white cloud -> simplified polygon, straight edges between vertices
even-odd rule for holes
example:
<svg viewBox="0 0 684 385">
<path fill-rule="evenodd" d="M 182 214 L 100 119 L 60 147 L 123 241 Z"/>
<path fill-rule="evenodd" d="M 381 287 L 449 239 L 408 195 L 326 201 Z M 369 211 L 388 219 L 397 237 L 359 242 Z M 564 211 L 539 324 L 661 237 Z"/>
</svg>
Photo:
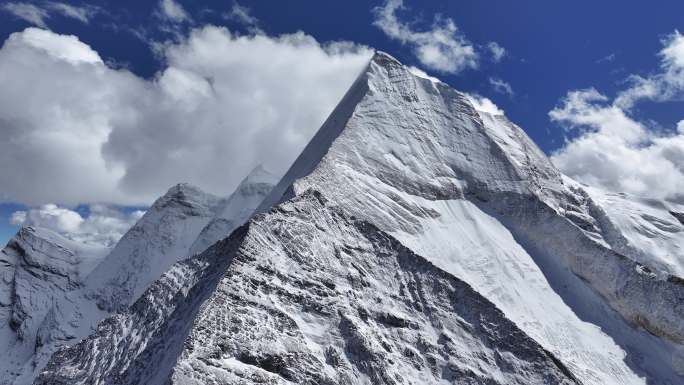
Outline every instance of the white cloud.
<svg viewBox="0 0 684 385">
<path fill-rule="evenodd" d="M 161 16 L 173 22 L 178 23 L 191 20 L 190 16 L 183 7 L 183 6 L 174 0 L 160 0 L 159 7 Z"/>
<path fill-rule="evenodd" d="M 425 67 L 446 73 L 457 73 L 469 68 L 478 68 L 478 55 L 473 46 L 460 32 L 452 19 L 436 16 L 430 29 L 425 31 L 416 31 L 407 23 L 400 21 L 397 15 L 397 11 L 404 8 L 402 0 L 387 0 L 383 6 L 374 8 L 375 17 L 374 24 L 388 36 L 412 47 L 416 56 Z"/>
<path fill-rule="evenodd" d="M 36 26 L 43 28 L 47 28 L 47 24 L 46 20 L 50 18 L 53 11 L 65 17 L 75 19 L 87 24 L 90 20 L 100 9 L 95 6 L 84 6 L 80 7 L 60 2 L 49 1 L 43 3 L 42 8 L 32 3 L 18 2 L 9 2 L 0 8 Z"/>
<path fill-rule="evenodd" d="M 46 28 L 46 19 L 49 18 L 49 13 L 45 10 L 29 3 L 15 2 L 10 2 L 3 5 L 2 9 L 12 14 L 18 18 L 22 19 L 34 25 L 41 27 Z"/>
<path fill-rule="evenodd" d="M 487 45 L 488 50 L 489 50 L 492 57 L 492 60 L 496 63 L 500 62 L 505 56 L 506 56 L 507 52 L 504 48 L 497 43 L 495 42 L 489 42 Z"/>
<path fill-rule="evenodd" d="M 632 76 L 630 87 L 618 93 L 616 98 L 612 101 L 594 89 L 581 90 L 569 92 L 561 105 L 548 113 L 551 118 L 576 135 L 552 155 L 552 161 L 566 174 L 582 182 L 613 191 L 622 191 L 634 194 L 684 203 L 684 121 L 680 122 L 675 129 L 665 130 L 649 127 L 648 123 L 640 122 L 630 115 L 632 109 L 637 103 L 645 100 L 664 101 L 680 98 L 684 89 L 684 37 L 676 31 L 663 40 L 664 47 L 660 52 L 661 64 L 659 72 L 647 77 Z"/>
<path fill-rule="evenodd" d="M 180 42 L 160 46 L 167 66 L 151 80 L 139 78 L 126 70 L 109 68 L 94 50 L 74 37 L 31 28 L 11 35 L 0 50 L 0 124 L 3 134 L 0 140 L 0 198 L 36 206 L 51 202 L 67 205 L 95 202 L 122 204 L 148 204 L 174 184 L 185 181 L 217 194 L 228 194 L 245 174 L 259 163 L 276 172 L 284 172 L 335 106 L 372 55 L 371 50 L 346 42 L 322 45 L 305 33 L 298 33 L 272 37 L 261 34 L 239 36 L 223 28 L 209 26 L 193 31 Z"/>
<path fill-rule="evenodd" d="M 76 36 L 70 35 L 57 35 L 49 31 L 35 28 L 28 28 L 23 33 L 10 35 L 5 44 L 5 48 L 10 51 L 14 50 L 15 54 L 24 49 L 39 51 L 48 56 L 56 59 L 63 60 L 75 65 L 81 63 L 102 64 L 102 60 L 98 54 L 87 45 L 81 42 Z"/>
<path fill-rule="evenodd" d="M 597 64 L 605 63 L 609 63 L 614 61 L 617 55 L 615 54 L 617 53 L 611 53 L 601 58 L 596 61 Z"/>
<path fill-rule="evenodd" d="M 487 98 L 476 94 L 467 94 L 468 99 L 476 110 L 494 115 L 504 115 L 504 111 L 497 106 L 494 102 Z"/>
<path fill-rule="evenodd" d="M 99 8 L 92 6 L 86 6 L 80 7 L 65 3 L 57 2 L 48 2 L 47 7 L 52 10 L 59 13 L 64 16 L 81 21 L 83 23 L 88 24 L 90 20 L 99 10 Z"/>
<path fill-rule="evenodd" d="M 684 121 L 680 123 L 677 131 L 673 133 L 659 133 L 636 121 L 617 105 L 608 103 L 608 98 L 594 89 L 569 92 L 561 106 L 549 112 L 551 119 L 560 123 L 570 130 L 579 130 L 580 135 L 566 143 L 564 147 L 552 154 L 552 160 L 565 174 L 584 183 L 612 191 L 627 192 L 637 195 L 684 202 Z"/>
<path fill-rule="evenodd" d="M 615 104 L 621 108 L 628 110 L 632 108 L 636 103 L 642 100 L 664 101 L 676 99 L 681 99 L 684 95 L 684 37 L 677 31 L 675 31 L 662 41 L 664 47 L 659 54 L 661 61 L 660 71 L 650 76 L 644 77 L 637 75 L 633 75 L 630 79 L 631 87 L 621 92 L 615 100 Z"/>
<path fill-rule="evenodd" d="M 89 214 L 85 219 L 76 211 L 53 204 L 46 204 L 26 211 L 16 211 L 11 216 L 10 221 L 13 225 L 42 227 L 56 232 L 70 239 L 84 243 L 108 246 L 112 246 L 124 235 L 127 230 L 141 218 L 144 212 L 139 210 L 126 214 L 118 210 L 102 205 L 90 205 Z"/>
<path fill-rule="evenodd" d="M 235 2 L 232 7 L 230 12 L 224 13 L 224 17 L 228 19 L 236 21 L 248 26 L 256 26 L 258 23 L 258 19 L 251 14 L 249 8 L 242 6 Z"/>
<path fill-rule="evenodd" d="M 501 79 L 497 78 L 490 77 L 489 80 L 490 84 L 496 92 L 507 95 L 511 96 L 515 95 L 511 85 L 507 82 Z"/>
</svg>

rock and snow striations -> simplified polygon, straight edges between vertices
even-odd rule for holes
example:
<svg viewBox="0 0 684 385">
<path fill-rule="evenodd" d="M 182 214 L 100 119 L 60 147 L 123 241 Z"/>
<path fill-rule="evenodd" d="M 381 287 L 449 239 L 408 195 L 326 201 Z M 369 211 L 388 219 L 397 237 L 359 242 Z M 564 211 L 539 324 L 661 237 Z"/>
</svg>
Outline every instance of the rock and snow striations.
<svg viewBox="0 0 684 385">
<path fill-rule="evenodd" d="M 132 227 L 112 249 L 83 246 L 44 229 L 24 227 L 0 254 L 1 283 L 0 292 L 0 341 L 6 349 L 0 353 L 0 384 L 30 384 L 55 350 L 73 343 L 93 332 L 98 322 L 115 312 L 126 310 L 146 289 L 175 263 L 205 249 L 212 243 L 225 237 L 247 220 L 276 182 L 276 178 L 258 166 L 228 198 L 219 198 L 186 184 L 176 185 L 154 203 L 141 219 Z M 216 221 L 222 222 L 220 228 L 215 225 Z"/>
<path fill-rule="evenodd" d="M 438 81 L 417 76 L 389 55 L 378 52 L 285 176 L 256 210 L 260 213 L 207 250 L 168 267 L 147 270 L 146 280 L 162 276 L 150 285 L 117 279 L 90 298 L 105 299 L 100 309 L 122 311 L 102 321 L 92 335 L 55 353 L 35 382 L 39 384 L 484 384 L 679 384 L 684 382 L 684 255 L 684 210 L 677 206 L 597 191 L 565 178 L 523 132 L 503 116 L 476 109 L 471 98 Z M 225 214 L 194 228 L 197 239 L 179 234 L 183 247 L 198 252 L 229 231 Z M 157 248 L 134 257 L 143 268 L 158 259 Z M 223 214 L 243 212 L 231 199 L 215 204 Z M 151 228 L 139 238 L 166 239 Z"/>
<path fill-rule="evenodd" d="M 98 264 L 110 249 L 103 247 L 87 246 L 67 239 L 47 229 L 35 227 L 23 227 L 0 253 L 0 347 L 0 384 L 11 383 L 19 373 L 21 367 L 39 351 L 44 343 L 39 331 L 56 316 L 53 304 L 68 293 L 81 287 L 88 273 Z"/>
</svg>

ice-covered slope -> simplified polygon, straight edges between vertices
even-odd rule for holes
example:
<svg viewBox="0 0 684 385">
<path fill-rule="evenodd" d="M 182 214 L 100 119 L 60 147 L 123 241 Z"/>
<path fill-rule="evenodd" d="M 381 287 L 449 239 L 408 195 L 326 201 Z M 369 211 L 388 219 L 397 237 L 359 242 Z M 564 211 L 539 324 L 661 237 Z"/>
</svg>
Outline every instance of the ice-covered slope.
<svg viewBox="0 0 684 385">
<path fill-rule="evenodd" d="M 53 303 L 67 293 L 80 287 L 88 274 L 110 249 L 80 244 L 67 239 L 47 229 L 36 227 L 24 227 L 10 240 L 5 248 L 0 251 L 0 382 L 5 383 L 12 375 L 34 352 L 42 343 L 37 335 L 38 328 L 50 314 Z"/>
<path fill-rule="evenodd" d="M 93 337 L 57 354 L 37 384 L 158 384 L 169 383 L 186 385 L 203 384 L 446 384 L 450 383 L 529 384 L 573 384 L 577 382 L 560 361 L 517 328 L 496 307 L 463 282 L 443 272 L 371 224 L 353 219 L 328 206 L 321 195 L 311 191 L 258 218 L 202 255 L 175 266 L 128 311 L 103 323 Z"/>
<path fill-rule="evenodd" d="M 437 81 L 418 77 L 389 55 L 378 53 L 260 209 L 264 213 L 229 241 L 174 267 L 127 312 L 108 319 L 92 337 L 55 355 L 40 383 L 194 383 L 217 379 L 230 383 L 455 383 L 459 378 L 468 383 L 563 382 L 575 378 L 583 384 L 676 384 L 684 382 L 682 358 L 684 283 L 663 253 L 652 253 L 632 234 L 611 223 L 611 211 L 579 185 L 563 177 L 521 129 L 502 116 L 476 109 L 469 97 Z M 401 290 L 403 277 L 416 273 L 399 264 L 382 264 L 401 255 L 415 265 L 431 265 L 431 273 L 403 286 L 424 303 L 414 308 L 390 295 Z M 472 306 L 460 307 L 465 298 L 496 306 L 501 312 L 495 322 L 466 314 Z M 448 297 L 437 276 L 472 287 L 472 293 Z M 523 344 L 539 354 L 524 354 L 500 338 L 508 334 L 525 336 Z M 451 299 L 441 315 L 425 309 L 442 302 Z M 619 236 L 632 239 L 633 248 L 619 246 Z M 327 286 L 323 277 L 347 275 Z M 429 347 L 403 355 L 406 347 Z M 396 312 L 384 317 L 385 302 Z M 396 247 L 371 240 L 385 238 Z M 388 320 L 393 332 L 388 332 L 381 319 Z M 368 292 L 389 293 L 375 298 Z M 331 294 L 339 287 L 343 295 Z"/>
<path fill-rule="evenodd" d="M 613 249 L 623 254 L 633 256 L 636 261 L 653 268 L 652 274 L 660 274 L 662 279 L 672 275 L 679 277 L 684 277 L 684 207 L 677 204 L 633 196 L 623 193 L 609 193 L 584 185 L 584 189 L 595 204 L 598 212 L 595 216 L 605 231 L 611 235 L 606 237 L 610 242 Z"/>
<path fill-rule="evenodd" d="M 216 209 L 214 218 L 206 225 L 192 245 L 190 249 L 190 254 L 196 254 L 203 251 L 212 244 L 230 234 L 233 230 L 246 222 L 251 216 L 256 208 L 271 191 L 278 181 L 278 178 L 266 170 L 260 165 L 251 171 L 242 181 L 234 192 L 228 197 L 221 200 L 218 204 Z"/>
<path fill-rule="evenodd" d="M 275 202 L 314 188 L 355 216 L 371 221 L 441 268 L 468 282 L 503 310 L 522 329 L 564 360 L 585 383 L 641 383 L 640 375 L 675 377 L 670 353 L 675 348 L 667 341 L 654 341 L 647 335 L 637 337 L 648 341 L 634 345 L 630 322 L 677 343 L 683 327 L 680 297 L 684 290 L 672 280 L 646 281 L 638 271 L 636 260 L 610 249 L 604 229 L 593 225 L 592 213 L 580 202 L 582 193 L 564 183 L 561 175 L 522 130 L 502 116 L 476 110 L 467 97 L 444 84 L 417 77 L 388 55 L 378 54 L 275 190 L 268 202 Z M 588 308 L 603 309 L 593 324 L 583 321 L 591 316 L 571 306 L 583 302 Z M 666 370 L 636 360 L 667 359 Z M 617 330 L 608 336 L 604 322 L 610 322 Z M 617 335 L 629 334 L 628 342 Z M 627 322 L 612 313 L 617 310 Z M 651 350 L 649 344 L 663 345 Z M 613 309 L 604 309 L 606 301 Z"/>
<path fill-rule="evenodd" d="M 197 188 L 188 184 L 180 184 L 173 187 L 161 198 L 156 201 L 145 214 L 119 241 L 112 252 L 87 278 L 87 297 L 94 299 L 100 309 L 110 311 L 123 310 L 139 296 L 149 284 L 158 278 L 174 263 L 188 256 L 189 249 L 202 230 L 212 219 L 220 201 L 218 197 L 203 192 Z"/>
<path fill-rule="evenodd" d="M 24 264 L 34 264 L 54 274 L 58 279 L 32 272 L 17 274 L 13 272 L 14 260 L 25 253 L 16 251 L 16 245 L 29 236 L 34 240 L 36 229 L 25 229 L 11 242 L 3 255 L 8 262 L 2 277 L 19 276 L 17 287 L 22 288 L 30 283 L 33 297 L 41 298 L 40 302 L 32 298 L 32 309 L 21 309 L 22 296 L 16 294 L 13 307 L 20 309 L 7 313 L 8 320 L 0 319 L 8 328 L 7 341 L 20 340 L 22 345 L 15 343 L 5 353 L 12 362 L 6 365 L 4 374 L 0 375 L 0 383 L 31 384 L 35 369 L 42 367 L 56 348 L 73 343 L 90 333 L 101 320 L 113 312 L 126 309 L 143 291 L 172 265 L 196 252 L 200 252 L 213 243 L 229 235 L 231 231 L 248 219 L 256 207 L 274 184 L 272 176 L 259 167 L 246 177 L 233 194 L 226 198 L 218 198 L 186 183 L 175 186 L 153 204 L 143 217 L 126 233 L 113 249 L 94 250 L 54 235 L 50 238 L 41 233 L 41 243 L 33 242 L 32 249 L 40 252 L 28 255 Z M 2 290 L 2 306 L 7 302 L 4 298 L 15 289 Z M 35 321 L 29 323 L 19 321 L 27 317 Z M 53 289 L 55 281 L 61 285 L 60 290 Z"/>
</svg>

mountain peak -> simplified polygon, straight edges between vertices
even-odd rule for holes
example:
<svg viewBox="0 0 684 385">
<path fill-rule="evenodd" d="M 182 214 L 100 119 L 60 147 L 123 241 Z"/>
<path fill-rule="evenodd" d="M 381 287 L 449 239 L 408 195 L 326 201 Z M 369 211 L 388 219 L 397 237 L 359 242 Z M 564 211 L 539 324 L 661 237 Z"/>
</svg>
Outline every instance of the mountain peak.
<svg viewBox="0 0 684 385">
<path fill-rule="evenodd" d="M 260 211 L 313 186 L 330 186 L 330 194 L 348 194 L 346 181 L 338 180 L 352 170 L 356 173 L 364 173 L 398 189 L 430 199 L 451 197 L 457 198 L 469 193 L 484 194 L 488 189 L 483 186 L 528 194 L 543 190 L 548 199 L 561 189 L 561 176 L 544 154 L 520 128 L 510 122 L 502 115 L 492 119 L 486 114 L 480 114 L 469 95 L 458 91 L 441 82 L 427 81 L 395 58 L 381 51 L 376 51 L 367 68 L 359 77 L 262 206 Z"/>
<path fill-rule="evenodd" d="M 245 178 L 241 181 L 240 185 L 253 184 L 260 184 L 264 183 L 273 185 L 278 182 L 278 177 L 273 174 L 269 171 L 261 164 L 259 164 L 250 171 Z"/>
<path fill-rule="evenodd" d="M 380 65 L 385 65 L 392 64 L 401 66 L 402 64 L 400 61 L 391 55 L 383 51 L 377 50 L 376 50 L 371 60 L 372 63 L 376 63 Z"/>
</svg>

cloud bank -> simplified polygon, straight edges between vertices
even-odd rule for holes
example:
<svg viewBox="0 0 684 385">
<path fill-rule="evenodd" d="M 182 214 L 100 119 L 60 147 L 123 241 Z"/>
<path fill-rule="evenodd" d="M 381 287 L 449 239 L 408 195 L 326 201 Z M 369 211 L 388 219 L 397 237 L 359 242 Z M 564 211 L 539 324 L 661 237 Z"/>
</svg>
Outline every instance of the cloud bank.
<svg viewBox="0 0 684 385">
<path fill-rule="evenodd" d="M 54 202 L 67 205 L 100 202 L 128 205 L 148 204 L 174 184 L 185 181 L 217 194 L 228 194 L 249 171 L 259 163 L 276 172 L 284 172 L 335 106 L 372 55 L 371 49 L 345 42 L 322 44 L 302 32 L 273 37 L 260 33 L 240 37 L 225 28 L 209 26 L 193 30 L 182 41 L 163 45 L 161 51 L 167 66 L 152 79 L 143 79 L 124 69 L 110 68 L 93 49 L 76 38 L 34 28 L 11 34 L 0 50 L 0 82 L 5 90 L 0 95 L 0 200 L 36 205 Z"/>
<path fill-rule="evenodd" d="M 49 229 L 75 241 L 93 245 L 112 246 L 121 238 L 130 227 L 142 217 L 144 211 L 134 211 L 127 214 L 104 205 L 91 205 L 89 209 L 90 213 L 85 219 L 76 211 L 53 204 L 48 204 L 26 211 L 18 211 L 13 213 L 10 219 L 11 224 L 22 226 L 35 226 Z"/>
<path fill-rule="evenodd" d="M 649 127 L 648 123 L 638 121 L 631 116 L 631 109 L 638 103 L 646 100 L 657 101 L 666 101 L 680 98 L 684 85 L 684 38 L 676 31 L 663 41 L 664 46 L 660 53 L 661 67 L 659 72 L 648 77 L 631 76 L 630 87 L 620 92 L 613 101 L 595 89 L 578 90 L 569 92 L 560 105 L 549 113 L 550 118 L 565 127 L 569 132 L 577 134 L 574 139 L 568 141 L 564 147 L 552 154 L 552 161 L 566 174 L 579 181 L 613 191 L 627 192 L 633 194 L 684 203 L 684 120 L 671 130 L 660 130 Z"/>
</svg>

